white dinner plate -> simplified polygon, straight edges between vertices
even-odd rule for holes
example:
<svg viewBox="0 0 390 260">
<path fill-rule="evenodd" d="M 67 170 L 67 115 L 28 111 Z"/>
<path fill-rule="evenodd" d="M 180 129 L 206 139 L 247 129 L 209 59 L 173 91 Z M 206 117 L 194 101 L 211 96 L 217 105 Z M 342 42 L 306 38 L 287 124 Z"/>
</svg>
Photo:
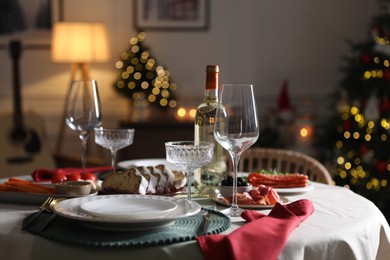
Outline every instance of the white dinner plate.
<svg viewBox="0 0 390 260">
<path fill-rule="evenodd" d="M 119 194 L 117 195 L 104 195 L 92 197 L 86 197 L 70 199 L 62 201 L 54 206 L 53 211 L 58 215 L 70 219 L 79 221 L 83 225 L 91 228 L 104 230 L 123 231 L 133 231 L 148 230 L 167 227 L 173 224 L 176 219 L 191 216 L 196 214 L 201 210 L 201 206 L 197 202 L 192 202 L 191 206 L 188 205 L 188 201 L 186 199 L 171 197 L 151 195 L 141 195 Z M 165 214 L 155 214 L 155 216 L 147 219 L 139 218 L 134 219 L 96 216 L 85 213 L 80 207 L 82 204 L 99 200 L 110 199 L 112 198 L 144 198 L 167 201 L 176 203 L 177 207 L 173 210 Z"/>
<path fill-rule="evenodd" d="M 307 186 L 303 187 L 289 188 L 274 188 L 275 191 L 280 194 L 288 194 L 299 193 L 303 193 L 312 190 L 314 187 L 310 181 L 309 181 Z"/>
<path fill-rule="evenodd" d="M 166 159 L 160 158 L 155 159 L 151 158 L 152 159 L 143 159 L 133 160 L 129 160 L 118 162 L 118 165 L 119 167 L 124 169 L 128 169 L 132 167 L 138 167 L 143 166 L 145 167 L 150 166 L 154 167 L 161 164 L 165 165 L 168 169 L 173 170 L 182 170 L 172 164 L 168 163 Z"/>
<path fill-rule="evenodd" d="M 270 205 L 250 205 L 238 204 L 239 207 L 243 209 L 270 209 L 274 207 L 274 204 Z M 230 206 L 230 204 L 225 202 L 225 201 L 218 197 L 214 197 L 213 200 L 219 204 L 226 206 Z M 281 204 L 285 204 L 289 202 L 289 201 L 286 197 L 280 196 L 280 202 Z"/>
<path fill-rule="evenodd" d="M 178 207 L 176 203 L 172 201 L 149 198 L 136 198 L 130 197 L 110 198 L 99 199 L 80 204 L 80 209 L 86 213 L 97 217 L 110 218 L 142 219 L 147 219 L 154 218 L 157 216 L 165 216 L 169 213 L 174 210 Z"/>
</svg>

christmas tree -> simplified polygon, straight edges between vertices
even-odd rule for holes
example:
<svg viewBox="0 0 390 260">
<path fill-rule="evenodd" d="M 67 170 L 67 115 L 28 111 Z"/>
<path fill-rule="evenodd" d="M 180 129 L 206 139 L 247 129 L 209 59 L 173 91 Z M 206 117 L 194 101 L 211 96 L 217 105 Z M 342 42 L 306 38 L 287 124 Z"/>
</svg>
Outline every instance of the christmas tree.
<svg viewBox="0 0 390 260">
<path fill-rule="evenodd" d="M 337 108 L 337 110 L 327 124 L 322 146 L 328 145 L 328 158 L 330 162 L 336 185 L 345 186 L 374 202 L 382 211 L 389 221 L 390 217 L 390 91 L 390 15 L 387 10 L 390 0 L 379 0 L 380 10 L 386 11 L 373 17 L 367 39 L 359 43 L 349 42 L 351 51 L 349 55 L 343 58 L 343 65 L 341 71 L 344 75 L 340 82 L 340 86 L 333 97 L 337 106 L 332 105 L 332 109 Z"/>
<path fill-rule="evenodd" d="M 130 45 L 129 49 L 120 55 L 120 60 L 116 62 L 116 68 L 121 71 L 119 78 L 114 85 L 115 89 L 129 99 L 132 103 L 134 108 L 139 109 L 147 109 L 150 104 L 162 109 L 176 108 L 177 102 L 174 93 L 177 87 L 175 83 L 171 83 L 170 72 L 160 65 L 157 65 L 156 59 L 152 57 L 150 50 L 144 46 L 144 40 L 146 36 L 145 32 L 140 32 L 137 36 L 130 39 Z"/>
</svg>

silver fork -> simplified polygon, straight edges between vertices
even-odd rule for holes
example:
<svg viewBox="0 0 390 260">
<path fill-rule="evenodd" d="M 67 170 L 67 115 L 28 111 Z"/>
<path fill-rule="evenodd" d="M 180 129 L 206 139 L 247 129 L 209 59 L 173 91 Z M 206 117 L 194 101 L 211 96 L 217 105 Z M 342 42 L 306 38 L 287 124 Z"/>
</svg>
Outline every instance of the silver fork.
<svg viewBox="0 0 390 260">
<path fill-rule="evenodd" d="M 207 213 L 203 215 L 202 223 L 200 225 L 197 230 L 197 234 L 198 236 L 205 235 L 207 232 L 209 225 L 210 222 L 212 217 L 212 213 L 208 212 Z"/>
<path fill-rule="evenodd" d="M 65 200 L 65 198 L 56 198 L 58 199 L 54 199 L 47 207 L 48 207 L 47 211 L 51 212 L 53 214 L 45 221 L 46 222 L 42 225 L 41 230 L 45 230 L 54 220 L 56 218 L 56 214 L 54 213 L 52 209 L 55 205 L 63 200 Z"/>
<path fill-rule="evenodd" d="M 48 197 L 42 205 L 40 206 L 38 211 L 34 213 L 34 215 L 24 223 L 23 222 L 22 230 L 24 230 L 35 220 L 45 211 L 48 210 L 50 205 L 54 199 L 53 197 Z"/>
</svg>

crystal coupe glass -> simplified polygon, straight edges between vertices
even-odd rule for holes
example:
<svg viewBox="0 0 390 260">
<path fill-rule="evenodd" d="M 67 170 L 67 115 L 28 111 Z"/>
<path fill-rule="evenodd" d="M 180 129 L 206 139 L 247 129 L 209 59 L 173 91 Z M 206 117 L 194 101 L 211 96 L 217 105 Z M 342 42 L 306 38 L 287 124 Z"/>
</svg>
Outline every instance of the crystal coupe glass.
<svg viewBox="0 0 390 260">
<path fill-rule="evenodd" d="M 214 143 L 199 141 L 200 142 L 190 141 L 174 141 L 172 142 L 165 142 L 166 154 L 166 158 L 168 162 L 178 167 L 183 169 L 187 178 L 187 199 L 191 204 L 191 186 L 193 182 L 194 174 L 193 172 L 194 170 L 210 163 L 214 152 Z"/>
<path fill-rule="evenodd" d="M 133 143 L 135 129 L 110 129 L 101 127 L 99 128 L 95 128 L 95 143 L 111 151 L 111 162 L 112 168 L 115 173 L 117 166 L 116 157 L 117 151 L 130 145 Z"/>
</svg>

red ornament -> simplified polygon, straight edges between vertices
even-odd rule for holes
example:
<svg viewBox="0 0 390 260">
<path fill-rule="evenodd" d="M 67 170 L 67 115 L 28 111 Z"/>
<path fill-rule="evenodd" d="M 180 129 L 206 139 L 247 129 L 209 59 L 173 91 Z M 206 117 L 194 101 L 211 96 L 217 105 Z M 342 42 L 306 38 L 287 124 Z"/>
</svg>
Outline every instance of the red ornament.
<svg viewBox="0 0 390 260">
<path fill-rule="evenodd" d="M 352 127 L 352 125 L 350 121 L 344 121 L 342 124 L 344 132 L 346 131 L 350 131 Z"/>
<path fill-rule="evenodd" d="M 386 163 L 383 161 L 379 161 L 375 164 L 375 168 L 378 172 L 383 173 L 386 169 Z"/>
<path fill-rule="evenodd" d="M 390 80 L 390 69 L 387 68 L 383 70 L 383 79 L 386 80 Z"/>
<path fill-rule="evenodd" d="M 380 103 L 380 112 L 383 113 L 388 112 L 390 109 L 390 100 L 386 97 L 382 99 Z"/>
<path fill-rule="evenodd" d="M 359 149 L 359 153 L 362 155 L 366 154 L 369 150 L 369 148 L 366 144 L 362 144 Z"/>
<path fill-rule="evenodd" d="M 371 55 L 367 53 L 362 53 L 364 54 L 361 54 L 360 58 L 361 62 L 367 65 L 369 65 L 371 63 L 372 57 Z"/>
</svg>

